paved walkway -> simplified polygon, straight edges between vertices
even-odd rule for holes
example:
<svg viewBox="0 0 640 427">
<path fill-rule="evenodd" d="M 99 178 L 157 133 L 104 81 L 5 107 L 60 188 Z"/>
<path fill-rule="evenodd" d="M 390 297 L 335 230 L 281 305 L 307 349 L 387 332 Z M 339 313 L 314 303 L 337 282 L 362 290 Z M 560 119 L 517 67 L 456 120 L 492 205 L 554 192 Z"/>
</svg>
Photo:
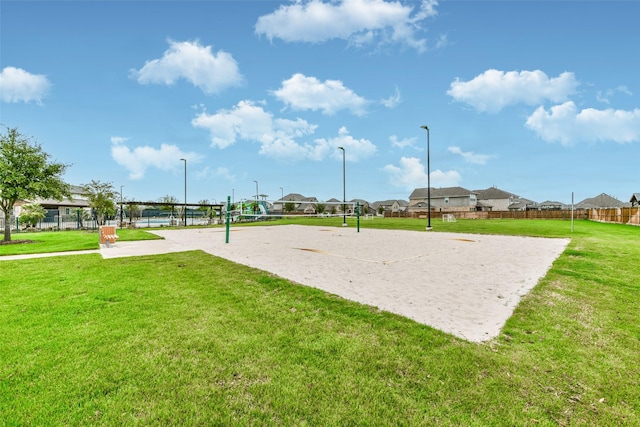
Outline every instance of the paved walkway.
<svg viewBox="0 0 640 427">
<path fill-rule="evenodd" d="M 148 240 L 146 241 L 119 242 L 109 247 L 102 245 L 100 249 L 90 250 L 73 251 L 33 254 L 15 255 L 0 256 L 0 261 L 39 258 L 61 256 L 91 254 L 99 254 L 105 259 L 134 256 L 161 254 L 165 253 L 186 251 L 192 249 L 175 241 L 157 240 Z"/>
</svg>

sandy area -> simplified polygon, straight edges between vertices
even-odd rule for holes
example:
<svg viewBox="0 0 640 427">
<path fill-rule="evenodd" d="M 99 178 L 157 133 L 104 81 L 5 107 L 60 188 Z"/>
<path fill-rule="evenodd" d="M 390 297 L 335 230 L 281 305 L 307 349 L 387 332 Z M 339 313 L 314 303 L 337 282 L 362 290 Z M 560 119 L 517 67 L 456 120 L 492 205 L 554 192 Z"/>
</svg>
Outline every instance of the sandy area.
<svg viewBox="0 0 640 427">
<path fill-rule="evenodd" d="M 570 240 L 524 237 L 362 229 L 359 233 L 353 228 L 316 227 L 290 225 L 273 227 L 231 227 L 230 242 L 225 244 L 225 229 L 195 229 L 153 231 L 167 240 L 143 243 L 121 242 L 101 252 L 105 258 L 141 254 L 135 245 L 152 245 L 156 249 L 150 253 L 199 249 L 235 262 L 265 270 L 298 283 L 317 288 L 345 298 L 395 313 L 471 341 L 482 342 L 496 337 L 522 297 L 530 291 L 546 273 L 555 259 L 564 251 Z"/>
</svg>

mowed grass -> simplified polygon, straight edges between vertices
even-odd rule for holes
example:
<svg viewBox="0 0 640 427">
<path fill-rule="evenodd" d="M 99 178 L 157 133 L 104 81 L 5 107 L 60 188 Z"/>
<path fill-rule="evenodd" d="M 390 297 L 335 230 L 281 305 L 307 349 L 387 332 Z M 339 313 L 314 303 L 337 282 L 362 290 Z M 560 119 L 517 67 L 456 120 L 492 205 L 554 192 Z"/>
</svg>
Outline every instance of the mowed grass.
<svg viewBox="0 0 640 427">
<path fill-rule="evenodd" d="M 12 241 L 28 240 L 31 243 L 19 244 L 0 244 L 0 257 L 4 255 L 14 255 L 44 253 L 62 252 L 71 251 L 90 250 L 99 248 L 99 234 L 97 230 L 82 230 L 76 231 L 36 232 L 30 232 L 12 233 L 11 238 Z M 161 237 L 140 229 L 118 229 L 117 233 L 119 237 L 119 241 L 128 241 L 161 239 Z"/>
<path fill-rule="evenodd" d="M 640 425 L 640 332 L 638 303 L 640 294 L 640 227 L 578 221 L 572 234 L 569 221 L 491 221 L 432 222 L 436 230 L 563 237 L 572 237 L 571 244 L 536 288 L 520 304 L 498 339 L 483 344 L 470 343 L 408 320 L 200 252 L 104 260 L 95 254 L 0 262 L 0 420 L 7 425 L 546 425 Z M 375 219 L 366 225 L 424 230 L 425 221 Z"/>
</svg>

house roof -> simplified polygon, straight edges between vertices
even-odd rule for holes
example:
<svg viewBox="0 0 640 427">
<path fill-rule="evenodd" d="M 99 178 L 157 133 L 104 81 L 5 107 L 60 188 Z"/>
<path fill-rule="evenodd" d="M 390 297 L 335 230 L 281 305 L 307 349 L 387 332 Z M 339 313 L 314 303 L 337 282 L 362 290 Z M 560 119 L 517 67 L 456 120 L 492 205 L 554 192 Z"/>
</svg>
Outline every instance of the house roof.
<svg viewBox="0 0 640 427">
<path fill-rule="evenodd" d="M 473 190 L 477 195 L 478 200 L 501 199 L 508 199 L 512 197 L 520 197 L 514 194 L 500 189 L 496 187 L 491 187 L 484 190 Z"/>
<path fill-rule="evenodd" d="M 402 200 L 391 199 L 389 200 L 378 201 L 371 203 L 371 206 L 376 206 L 374 207 L 383 206 L 391 206 L 395 203 L 397 202 L 400 207 L 404 207 L 409 206 L 409 202 Z"/>
<path fill-rule="evenodd" d="M 467 189 L 460 187 L 446 187 L 444 188 L 431 188 L 430 194 L 431 198 L 456 197 L 465 197 L 476 193 L 475 191 L 471 191 Z M 411 194 L 409 198 L 413 199 L 428 198 L 428 188 L 416 188 Z"/>
<path fill-rule="evenodd" d="M 603 193 L 595 197 L 585 199 L 577 204 L 576 207 L 585 209 L 592 208 L 604 208 L 621 207 L 625 206 L 625 203 L 615 198 L 604 193 Z"/>
<path fill-rule="evenodd" d="M 550 200 L 542 202 L 538 205 L 542 206 L 551 205 L 555 206 L 560 205 L 564 205 L 564 203 L 557 201 L 548 201 Z"/>
<path fill-rule="evenodd" d="M 301 201 L 306 200 L 308 199 L 304 196 L 300 194 L 296 193 L 290 193 L 285 196 L 284 197 L 284 201 Z"/>
<path fill-rule="evenodd" d="M 636 202 L 636 203 L 640 202 L 640 193 L 633 193 L 632 198 L 631 196 L 630 202 Z"/>
</svg>

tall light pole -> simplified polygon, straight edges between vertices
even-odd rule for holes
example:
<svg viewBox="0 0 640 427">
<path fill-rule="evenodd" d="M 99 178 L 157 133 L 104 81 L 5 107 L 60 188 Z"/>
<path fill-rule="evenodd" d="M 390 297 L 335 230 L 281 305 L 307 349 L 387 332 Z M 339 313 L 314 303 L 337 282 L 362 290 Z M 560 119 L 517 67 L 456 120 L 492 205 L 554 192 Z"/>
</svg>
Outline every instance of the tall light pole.
<svg viewBox="0 0 640 427">
<path fill-rule="evenodd" d="M 123 189 L 124 185 L 121 185 L 120 188 L 120 227 L 122 227 L 123 221 Z"/>
<path fill-rule="evenodd" d="M 345 213 L 346 205 L 346 172 L 345 153 L 345 149 L 342 147 L 338 147 L 338 149 L 342 150 L 343 158 L 343 203 L 342 207 L 343 213 L 343 222 L 342 226 L 345 227 L 347 226 L 346 219 L 346 211 Z"/>
<path fill-rule="evenodd" d="M 179 159 L 184 162 L 184 210 L 183 208 L 184 214 L 184 225 L 186 228 L 187 222 L 187 211 L 186 213 L 187 205 L 187 160 L 183 158 Z"/>
<path fill-rule="evenodd" d="M 281 191 L 281 210 L 283 214 L 284 212 L 284 192 L 283 187 L 280 187 Z"/>
<path fill-rule="evenodd" d="M 259 181 L 255 180 L 254 181 L 256 185 L 256 213 L 255 211 L 256 215 L 259 210 L 259 197 L 258 182 Z"/>
<path fill-rule="evenodd" d="M 427 125 L 420 126 L 427 131 L 427 169 L 428 187 L 427 191 L 428 205 L 428 224 L 426 228 L 427 232 L 428 231 L 432 230 L 431 223 L 431 216 L 430 183 L 430 131 Z"/>
</svg>

